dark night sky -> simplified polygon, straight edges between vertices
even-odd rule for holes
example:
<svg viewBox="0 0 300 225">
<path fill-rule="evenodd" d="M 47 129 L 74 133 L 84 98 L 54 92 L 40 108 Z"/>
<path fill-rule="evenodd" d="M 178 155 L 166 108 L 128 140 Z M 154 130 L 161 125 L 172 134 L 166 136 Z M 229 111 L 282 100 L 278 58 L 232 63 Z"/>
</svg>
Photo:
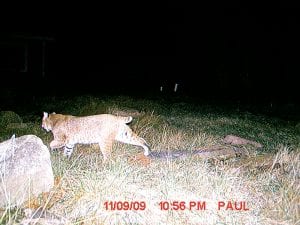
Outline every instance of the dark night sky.
<svg viewBox="0 0 300 225">
<path fill-rule="evenodd" d="M 279 99 L 285 101 L 297 101 L 296 97 L 298 85 L 297 80 L 299 73 L 299 30 L 300 26 L 298 12 L 290 8 L 264 9 L 249 9 L 241 7 L 207 8 L 174 2 L 154 4 L 148 3 L 131 4 L 127 1 L 121 5 L 116 3 L 93 5 L 74 2 L 70 5 L 52 4 L 40 6 L 26 10 L 22 9 L 15 11 L 15 17 L 10 16 L 8 30 L 2 30 L 5 35 L 16 34 L 53 37 L 55 41 L 47 43 L 46 79 L 52 86 L 58 89 L 67 86 L 74 89 L 83 89 L 91 91 L 129 89 L 139 91 L 157 91 L 162 83 L 172 86 L 177 81 L 180 85 L 180 90 L 185 94 L 220 97 L 240 95 L 246 98 L 255 99 L 260 96 L 266 99 Z M 105 78 L 109 78 L 107 82 L 97 80 Z"/>
</svg>

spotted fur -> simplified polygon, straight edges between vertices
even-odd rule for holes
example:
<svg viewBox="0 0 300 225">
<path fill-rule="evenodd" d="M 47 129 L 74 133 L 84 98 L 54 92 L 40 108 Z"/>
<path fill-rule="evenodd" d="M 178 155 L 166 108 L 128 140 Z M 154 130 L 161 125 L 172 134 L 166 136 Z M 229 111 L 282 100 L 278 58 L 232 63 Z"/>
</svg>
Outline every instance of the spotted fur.
<svg viewBox="0 0 300 225">
<path fill-rule="evenodd" d="M 149 146 L 144 139 L 136 135 L 127 124 L 132 121 L 132 117 L 117 116 L 109 114 L 102 114 L 83 117 L 78 117 L 70 115 L 54 114 L 56 113 L 49 114 L 45 112 L 44 113 L 42 121 L 42 126 L 47 132 L 52 131 L 54 139 L 50 144 L 50 148 L 53 149 L 64 147 L 64 155 L 70 157 L 76 144 L 91 144 L 98 143 L 105 161 L 110 157 L 113 141 L 119 141 L 125 143 L 143 147 L 145 156 L 150 155 L 150 150 Z"/>
</svg>

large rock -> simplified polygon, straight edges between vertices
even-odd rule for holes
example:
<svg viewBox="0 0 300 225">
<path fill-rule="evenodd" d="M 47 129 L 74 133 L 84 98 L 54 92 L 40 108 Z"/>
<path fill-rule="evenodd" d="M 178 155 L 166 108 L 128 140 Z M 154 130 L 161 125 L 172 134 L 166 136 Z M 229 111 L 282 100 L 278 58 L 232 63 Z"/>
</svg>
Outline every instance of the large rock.
<svg viewBox="0 0 300 225">
<path fill-rule="evenodd" d="M 6 141 L 0 143 L 0 207 L 20 205 L 31 197 L 39 195 L 40 193 L 49 191 L 54 186 L 54 179 L 50 157 L 49 149 L 43 143 L 41 139 L 34 135 L 26 135 L 18 138 L 13 137 Z"/>
</svg>

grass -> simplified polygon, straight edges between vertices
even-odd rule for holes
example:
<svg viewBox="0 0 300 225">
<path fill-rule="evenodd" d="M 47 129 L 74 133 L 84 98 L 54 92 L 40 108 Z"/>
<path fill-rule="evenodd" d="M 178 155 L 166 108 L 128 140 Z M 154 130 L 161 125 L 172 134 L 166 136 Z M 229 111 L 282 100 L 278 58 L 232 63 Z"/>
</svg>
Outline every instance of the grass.
<svg viewBox="0 0 300 225">
<path fill-rule="evenodd" d="M 222 145 L 222 138 L 229 133 L 263 143 L 263 149 L 256 149 L 251 146 L 243 146 L 249 153 L 249 157 L 222 161 L 202 160 L 193 156 L 183 159 L 141 161 L 137 157 L 143 150 L 132 146 L 118 143 L 114 144 L 114 160 L 106 165 L 102 164 L 102 157 L 97 146 L 78 145 L 71 160 L 64 158 L 61 152 L 51 152 L 53 168 L 56 179 L 56 184 L 52 191 L 22 206 L 34 208 L 42 206 L 52 213 L 64 217 L 72 224 L 300 224 L 300 176 L 300 147 L 298 121 L 286 120 L 266 116 L 236 107 L 221 106 L 205 104 L 197 105 L 186 102 L 142 99 L 134 99 L 122 96 L 110 98 L 106 97 L 100 98 L 85 96 L 72 99 L 47 99 L 36 101 L 32 111 L 16 110 L 22 119 L 23 126 L 9 126 L 7 121 L 0 133 L 1 140 L 7 139 L 14 133 L 18 136 L 26 134 L 38 135 L 48 147 L 52 137 L 40 128 L 42 111 L 81 115 L 90 115 L 100 113 L 135 113 L 134 120 L 131 126 L 139 135 L 146 139 L 155 151 L 174 150 L 184 150 L 188 151 Z M 138 208 L 146 204 L 145 210 L 113 210 L 105 208 L 105 202 L 134 202 Z M 2 209 L 1 223 L 13 224 L 22 214 L 22 209 Z M 217 209 L 218 201 L 227 201 L 245 202 L 247 210 Z M 161 210 L 159 203 L 164 201 L 174 202 L 182 207 L 178 210 Z M 188 209 L 193 202 L 206 202 L 206 210 Z"/>
</svg>

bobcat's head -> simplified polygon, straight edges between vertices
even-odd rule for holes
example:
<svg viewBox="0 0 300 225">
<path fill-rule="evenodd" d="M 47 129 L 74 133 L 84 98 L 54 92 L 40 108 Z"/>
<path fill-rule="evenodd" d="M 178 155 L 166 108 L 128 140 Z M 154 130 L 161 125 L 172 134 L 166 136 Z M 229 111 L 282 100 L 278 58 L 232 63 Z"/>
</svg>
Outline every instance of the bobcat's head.
<svg viewBox="0 0 300 225">
<path fill-rule="evenodd" d="M 53 126 L 53 122 L 51 120 L 51 118 L 50 118 L 48 113 L 46 112 L 44 112 L 42 122 L 42 128 L 44 129 L 48 132 L 52 130 Z M 56 113 L 51 113 L 54 114 Z"/>
</svg>

